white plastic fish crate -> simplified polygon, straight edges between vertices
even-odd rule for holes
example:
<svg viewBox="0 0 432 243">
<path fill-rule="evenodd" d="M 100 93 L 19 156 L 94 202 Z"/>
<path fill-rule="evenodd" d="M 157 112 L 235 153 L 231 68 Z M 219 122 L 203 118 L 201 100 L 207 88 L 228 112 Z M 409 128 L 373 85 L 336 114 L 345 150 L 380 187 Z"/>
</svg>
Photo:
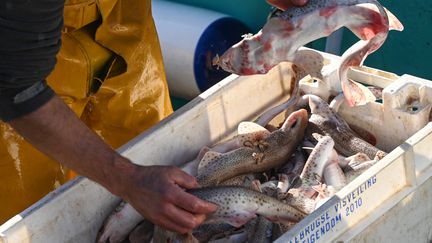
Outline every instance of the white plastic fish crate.
<svg viewBox="0 0 432 243">
<path fill-rule="evenodd" d="M 384 87 L 383 101 L 356 108 L 340 107 L 340 112 L 347 121 L 371 132 L 378 138 L 378 145 L 393 152 L 340 191 L 326 203 L 277 240 L 277 242 L 343 242 L 347 241 L 382 242 L 425 242 L 431 238 L 432 220 L 432 126 L 429 122 L 432 94 L 432 83 L 418 78 L 406 75 L 401 77 L 374 69 L 365 68 L 350 72 L 350 78 L 368 84 Z M 290 92 L 293 79 L 289 64 L 281 64 L 266 75 L 261 75 L 242 77 L 231 75 L 198 97 L 153 128 L 140 135 L 118 150 L 137 164 L 147 165 L 154 163 L 169 165 L 180 165 L 194 158 L 202 146 L 211 144 L 233 134 L 239 122 L 253 119 L 267 109 L 286 100 Z M 104 219 L 109 215 L 120 200 L 98 185 L 85 178 L 80 177 L 66 184 L 44 198 L 0 227 L 0 242 L 8 243 L 17 242 L 94 242 L 97 233 Z M 301 85 L 313 92 L 326 92 L 322 95 L 335 95 L 339 89 L 336 72 L 340 57 L 316 52 L 323 57 L 322 82 L 306 82 Z"/>
</svg>

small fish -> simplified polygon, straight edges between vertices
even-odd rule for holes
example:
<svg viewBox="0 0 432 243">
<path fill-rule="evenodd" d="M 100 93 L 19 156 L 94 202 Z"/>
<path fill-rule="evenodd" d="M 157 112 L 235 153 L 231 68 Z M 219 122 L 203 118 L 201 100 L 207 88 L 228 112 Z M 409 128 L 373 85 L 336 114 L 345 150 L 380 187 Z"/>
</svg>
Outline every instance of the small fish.
<svg viewBox="0 0 432 243">
<path fill-rule="evenodd" d="M 284 61 L 292 62 L 296 64 L 295 60 L 298 49 L 310 42 L 329 35 L 344 25 L 362 40 L 347 50 L 342 57 L 342 62 L 338 72 L 341 83 L 342 89 L 350 106 L 363 104 L 373 97 L 372 93 L 365 87 L 347 78 L 348 69 L 353 66 L 360 66 L 368 55 L 378 49 L 386 40 L 389 30 L 403 30 L 403 26 L 397 18 L 387 10 L 376 0 L 310 0 L 308 4 L 302 7 L 294 7 L 287 10 L 277 17 L 270 18 L 260 32 L 255 35 L 248 35 L 241 41 L 233 46 L 220 57 L 216 57 L 212 62 L 229 72 L 244 75 L 261 74 L 266 73 L 277 64 Z"/>
<path fill-rule="evenodd" d="M 237 228 L 242 226 L 259 215 L 263 216 L 273 222 L 298 222 L 306 216 L 303 212 L 274 198 L 253 190 L 240 187 L 230 186 L 220 186 L 216 187 L 208 187 L 188 190 L 189 193 L 203 200 L 211 202 L 219 206 L 217 211 L 210 215 L 206 220 L 205 224 L 228 224 Z M 178 242 L 199 242 L 192 234 L 182 235 L 164 229 L 156 226 L 153 240 L 155 243 Z M 225 227 L 230 228 L 225 225 L 220 227 Z M 207 238 L 209 235 L 203 235 Z M 222 239 L 224 243 L 226 241 Z"/>
<path fill-rule="evenodd" d="M 248 145 L 245 141 L 244 146 L 226 153 L 207 152 L 202 160 L 198 169 L 198 173 L 197 180 L 201 186 L 208 186 L 217 185 L 230 178 L 247 173 L 258 172 L 263 172 L 269 169 L 281 166 L 294 150 L 303 137 L 305 129 L 307 125 L 307 111 L 302 109 L 291 114 L 284 123 L 281 128 L 269 134 L 267 137 L 257 144 L 251 143 Z"/>
<path fill-rule="evenodd" d="M 226 186 L 219 187 L 208 187 L 188 190 L 189 193 L 196 196 L 201 199 L 218 205 L 218 210 L 208 217 L 207 222 L 218 223 L 224 222 L 236 227 L 240 227 L 258 215 L 261 215 L 274 222 L 285 221 L 297 222 L 304 218 L 306 215 L 297 209 L 274 198 L 253 190 L 240 187 Z"/>
<path fill-rule="evenodd" d="M 332 138 L 328 136 L 322 136 L 319 140 L 317 145 L 314 148 L 308 159 L 300 176 L 301 185 L 297 188 L 293 188 L 288 191 L 288 195 L 286 199 L 285 199 L 287 203 L 295 207 L 300 209 L 304 212 L 308 214 L 315 210 L 316 204 L 316 200 L 313 198 L 316 193 L 316 189 L 314 187 L 322 184 L 321 181 L 323 177 L 324 170 L 326 166 L 330 159 L 333 150 L 334 142 Z"/>
<path fill-rule="evenodd" d="M 282 112 L 290 108 L 295 106 L 299 98 L 298 80 L 296 79 L 294 83 L 293 89 L 290 98 L 286 102 L 275 107 L 271 108 L 258 117 L 255 121 L 251 122 L 241 122 L 238 127 L 237 135 L 232 138 L 225 141 L 220 142 L 210 147 L 204 146 L 200 151 L 198 155 L 194 160 L 190 162 L 188 167 L 186 171 L 190 174 L 196 176 L 199 163 L 207 152 L 224 153 L 234 150 L 243 146 L 245 142 L 254 144 L 266 138 L 269 134 L 278 129 L 273 127 L 268 123 Z M 271 126 L 273 128 L 270 130 L 263 127 Z M 299 76 L 295 75 L 296 78 Z"/>
<path fill-rule="evenodd" d="M 344 187 L 347 183 L 345 176 L 343 171 L 339 165 L 339 156 L 338 156 L 336 151 L 333 149 L 328 163 L 324 169 L 323 177 L 324 177 L 325 184 L 328 186 L 332 186 L 335 190 L 336 191 L 338 191 Z"/>
<path fill-rule="evenodd" d="M 314 132 L 323 133 L 333 138 L 335 142 L 335 149 L 344 156 L 350 156 L 359 153 L 363 153 L 372 158 L 376 157 L 380 159 L 387 155 L 387 153 L 375 147 L 357 136 L 356 135 L 345 121 L 336 113 L 331 109 L 327 103 L 318 96 L 310 95 L 305 95 L 299 103 L 308 102 L 312 114 L 309 120 L 308 133 Z"/>
<path fill-rule="evenodd" d="M 128 203 L 122 201 L 116 208 L 112 214 L 106 219 L 97 237 L 96 242 L 101 243 L 109 242 L 112 243 L 117 243 L 123 242 L 123 240 L 127 238 L 129 234 L 138 224 L 145 219 Z"/>
<path fill-rule="evenodd" d="M 319 180 L 319 186 L 315 188 L 313 184 L 312 187 L 315 191 L 320 192 L 321 189 L 326 188 L 331 188 L 334 193 L 329 193 L 325 193 L 321 192 L 320 195 L 326 195 L 327 198 L 333 196 L 335 192 L 339 191 L 341 189 L 347 184 L 344 173 L 339 165 L 340 164 L 339 160 L 339 156 L 336 151 L 333 147 L 331 151 L 322 152 L 327 160 L 324 166 L 324 169 L 322 173 L 323 180 Z M 324 139 L 322 138 L 326 137 L 319 134 L 315 133 L 311 135 L 318 140 Z M 321 174 L 315 174 L 319 179 Z M 320 182 L 325 182 L 325 186 Z M 322 171 L 317 171 L 319 173 Z M 330 190 L 325 190 L 327 192 Z M 334 147 L 334 141 L 333 144 Z"/>
<path fill-rule="evenodd" d="M 332 138 L 328 136 L 323 136 L 318 142 L 318 143 L 312 151 L 307 160 L 303 170 L 300 176 L 301 181 L 302 179 L 302 184 L 311 185 L 316 185 L 317 180 L 320 180 L 323 176 L 324 169 L 329 161 L 331 155 L 333 150 L 334 142 Z"/>
</svg>

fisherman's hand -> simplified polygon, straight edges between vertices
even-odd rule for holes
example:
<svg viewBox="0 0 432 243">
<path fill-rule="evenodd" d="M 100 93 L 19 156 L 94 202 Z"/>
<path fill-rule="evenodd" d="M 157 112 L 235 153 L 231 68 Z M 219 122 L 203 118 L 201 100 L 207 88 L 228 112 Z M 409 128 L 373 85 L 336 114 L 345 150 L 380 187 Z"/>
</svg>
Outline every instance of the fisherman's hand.
<svg viewBox="0 0 432 243">
<path fill-rule="evenodd" d="M 204 201 L 184 191 L 184 189 L 191 189 L 199 186 L 194 177 L 173 166 L 137 166 L 130 178 L 131 180 L 128 184 L 133 187 L 126 189 L 128 192 L 123 198 L 127 201 L 148 220 L 169 230 L 178 232 L 183 234 L 190 232 L 205 221 L 206 215 L 214 212 L 218 208 L 214 205 Z"/>
<path fill-rule="evenodd" d="M 296 6 L 302 6 L 306 4 L 310 0 L 267 0 L 267 2 L 276 7 L 280 9 L 285 10 L 291 7 Z"/>
</svg>

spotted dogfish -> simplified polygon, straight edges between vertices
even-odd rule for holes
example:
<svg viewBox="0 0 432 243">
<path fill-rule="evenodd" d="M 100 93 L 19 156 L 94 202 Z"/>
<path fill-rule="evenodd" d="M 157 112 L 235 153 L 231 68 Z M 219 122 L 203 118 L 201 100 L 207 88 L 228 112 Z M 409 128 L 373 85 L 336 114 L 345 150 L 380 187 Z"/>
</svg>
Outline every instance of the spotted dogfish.
<svg viewBox="0 0 432 243">
<path fill-rule="evenodd" d="M 211 202 L 218 205 L 218 209 L 206 220 L 209 223 L 227 223 L 235 227 L 240 227 L 256 217 L 260 215 L 274 222 L 298 222 L 304 218 L 306 214 L 295 208 L 274 198 L 253 190 L 241 187 L 229 186 L 221 186 L 217 187 L 208 187 L 189 190 L 188 192 L 203 200 Z M 185 239 L 193 237 L 191 235 L 187 236 L 182 236 L 173 232 L 169 232 L 160 228 L 155 231 L 154 242 L 183 242 Z M 192 239 L 186 242 L 194 242 Z"/>
<path fill-rule="evenodd" d="M 294 206 L 299 209 L 308 214 L 314 210 L 316 205 L 316 200 L 312 198 L 316 192 L 314 187 L 316 187 L 320 185 L 323 176 L 324 170 L 329 161 L 333 150 L 334 142 L 332 138 L 328 136 L 323 136 L 318 143 L 314 148 L 307 161 L 300 176 L 301 185 L 297 188 L 292 188 L 288 191 L 288 195 L 285 199 L 287 203 Z"/>
<path fill-rule="evenodd" d="M 285 11 L 279 16 L 270 18 L 261 31 L 254 35 L 245 35 L 244 39 L 227 50 L 221 57 L 217 56 L 213 59 L 214 64 L 229 72 L 241 75 L 264 74 L 281 62 L 285 61 L 294 62 L 299 48 L 312 41 L 329 35 L 336 30 L 345 26 L 361 39 L 344 53 L 340 67 L 338 71 L 342 89 L 349 105 L 363 105 L 370 101 L 375 101 L 373 94 L 365 87 L 347 78 L 348 68 L 355 66 L 360 66 L 368 55 L 380 48 L 385 41 L 390 30 L 403 30 L 403 26 L 397 18 L 387 10 L 376 0 L 310 0 L 308 4 L 302 7 L 294 7 Z"/>
<path fill-rule="evenodd" d="M 225 222 L 230 224 L 235 227 L 239 227 L 247 223 L 250 219 L 255 218 L 257 214 L 264 216 L 274 222 L 282 222 L 284 221 L 297 222 L 304 218 L 306 215 L 297 209 L 274 198 L 253 190 L 245 188 L 232 186 L 220 186 L 222 187 L 201 188 L 189 190 L 191 194 L 196 196 L 201 199 L 211 202 L 218 205 L 218 210 L 209 217 L 208 221 L 215 222 Z"/>
<path fill-rule="evenodd" d="M 370 158 L 375 158 L 380 159 L 387 155 L 387 153 L 373 146 L 356 135 L 345 121 L 335 112 L 331 109 L 327 103 L 319 97 L 314 95 L 304 95 L 299 103 L 299 106 L 303 106 L 308 102 L 312 114 L 309 120 L 310 125 L 308 127 L 308 134 L 312 132 L 322 133 L 333 138 L 335 142 L 335 149 L 344 156 L 350 156 L 360 152 L 365 154 Z"/>
<path fill-rule="evenodd" d="M 296 148 L 303 137 L 304 131 L 307 125 L 307 110 L 301 109 L 291 114 L 286 120 L 280 129 L 270 133 L 263 128 L 259 131 L 262 135 L 262 140 L 251 142 L 245 134 L 240 139 L 245 146 L 226 153 L 218 153 L 210 151 L 205 154 L 199 166 L 197 180 L 201 186 L 212 186 L 217 185 L 226 180 L 242 174 L 254 172 L 262 172 L 275 167 L 281 166 Z M 258 125 L 249 124 L 257 127 Z"/>
</svg>

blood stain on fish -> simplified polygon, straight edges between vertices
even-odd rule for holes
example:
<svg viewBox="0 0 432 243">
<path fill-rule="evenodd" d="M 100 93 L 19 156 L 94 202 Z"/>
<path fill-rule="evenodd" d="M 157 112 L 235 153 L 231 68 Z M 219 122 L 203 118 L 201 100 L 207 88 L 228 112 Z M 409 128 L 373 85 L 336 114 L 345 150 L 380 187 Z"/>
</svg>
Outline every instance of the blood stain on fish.
<svg viewBox="0 0 432 243">
<path fill-rule="evenodd" d="M 331 16 L 337 11 L 338 7 L 339 6 L 334 6 L 332 7 L 325 8 L 321 10 L 320 11 L 320 16 L 322 16 L 328 19 Z"/>
</svg>

